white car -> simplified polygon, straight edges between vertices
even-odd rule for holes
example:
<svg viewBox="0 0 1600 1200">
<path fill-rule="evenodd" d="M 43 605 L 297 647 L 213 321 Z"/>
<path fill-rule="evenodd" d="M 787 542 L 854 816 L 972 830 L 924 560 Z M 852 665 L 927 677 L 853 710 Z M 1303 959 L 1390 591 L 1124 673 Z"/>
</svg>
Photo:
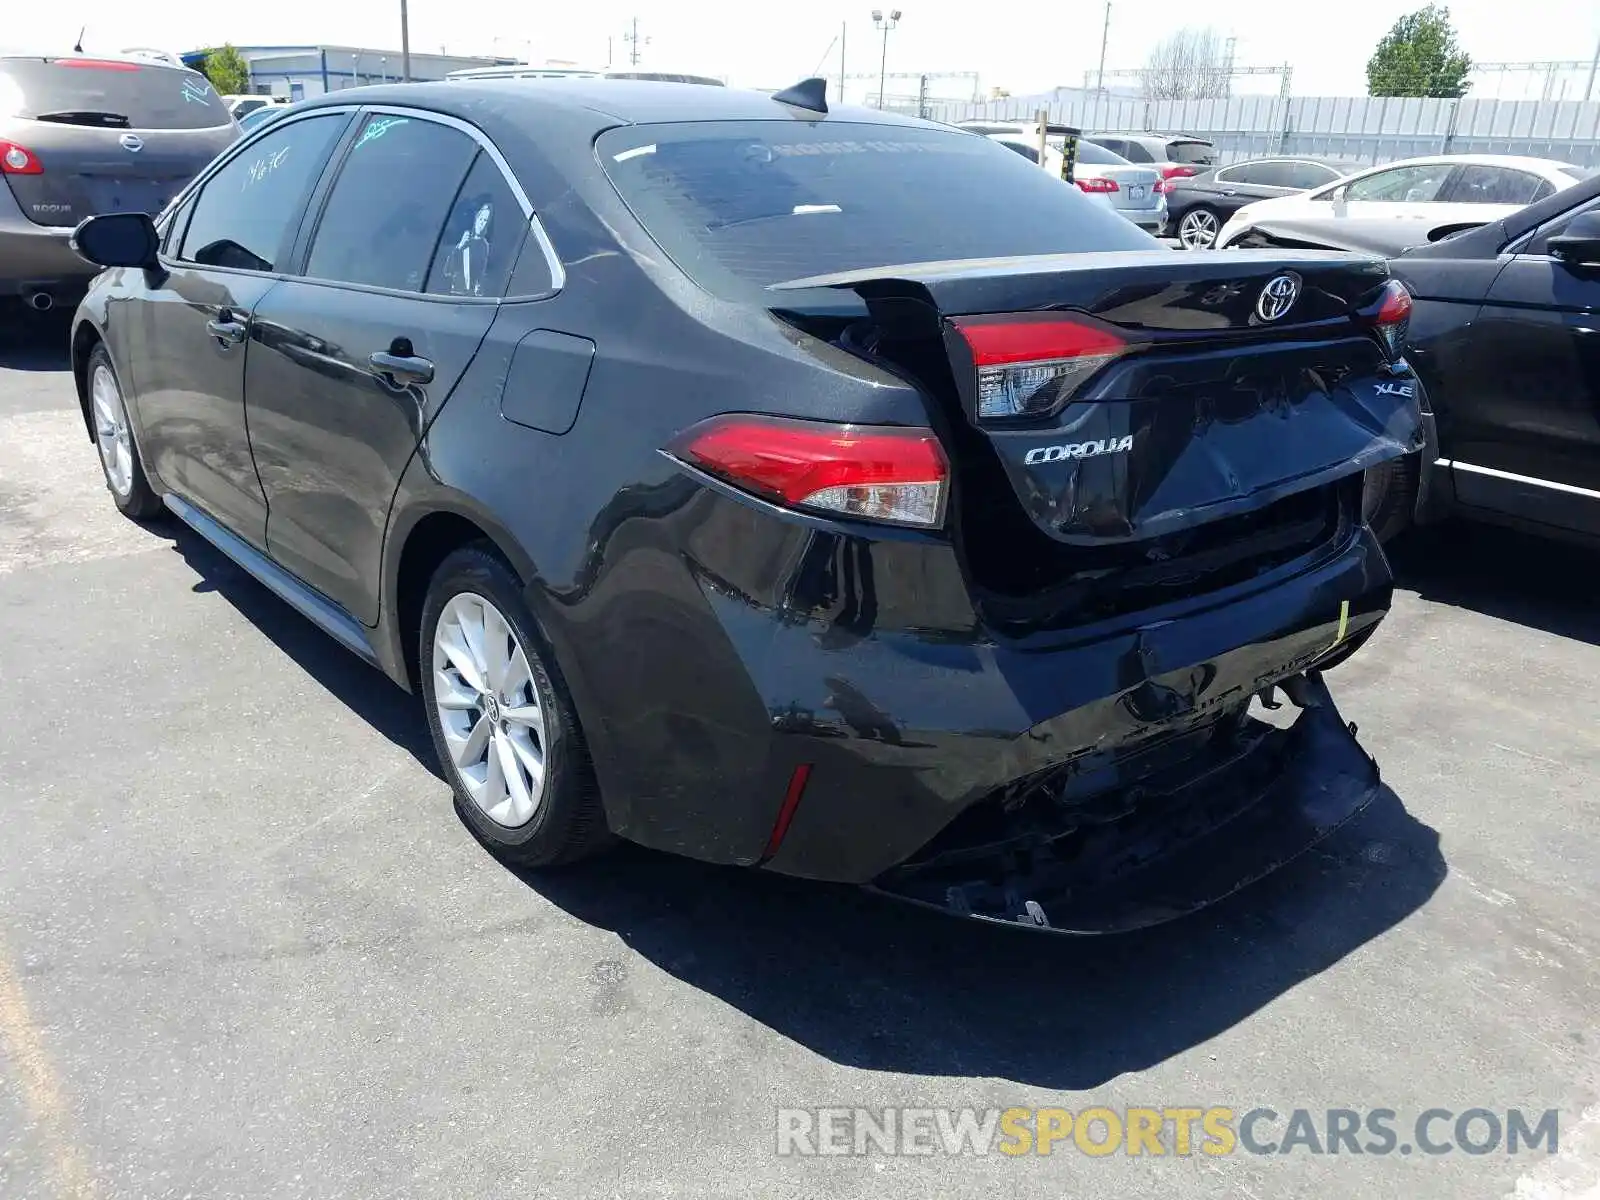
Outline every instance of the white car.
<svg viewBox="0 0 1600 1200">
<path fill-rule="evenodd" d="M 1413 158 L 1362 171 L 1313 191 L 1259 201 L 1239 209 L 1218 234 L 1216 248 L 1239 244 L 1253 234 L 1259 243 L 1269 237 L 1282 241 L 1342 248 L 1386 247 L 1398 244 L 1426 242 L 1431 231 L 1458 224 L 1488 223 L 1576 184 L 1589 173 L 1584 168 L 1552 160 L 1516 156 L 1464 154 Z"/>
</svg>

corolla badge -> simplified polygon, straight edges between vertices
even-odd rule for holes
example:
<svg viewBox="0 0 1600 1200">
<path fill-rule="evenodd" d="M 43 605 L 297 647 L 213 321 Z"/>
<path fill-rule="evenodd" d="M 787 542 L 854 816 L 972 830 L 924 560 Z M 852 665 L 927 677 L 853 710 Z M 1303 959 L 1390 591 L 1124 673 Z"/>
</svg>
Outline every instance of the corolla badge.
<svg viewBox="0 0 1600 1200">
<path fill-rule="evenodd" d="M 136 153 L 142 149 L 144 144 L 141 138 L 136 135 L 131 133 L 121 135 L 119 139 L 120 145 L 128 151 Z"/>
<path fill-rule="evenodd" d="M 1028 451 L 1024 457 L 1025 466 L 1056 462 L 1071 459 L 1080 459 L 1130 451 L 1133 446 L 1133 435 L 1128 435 L 1121 438 L 1112 438 L 1090 441 L 1037 447 Z"/>
<path fill-rule="evenodd" d="M 1271 278 L 1262 289 L 1255 306 L 1255 314 L 1262 322 L 1272 322 L 1280 319 L 1289 312 L 1301 294 L 1302 284 L 1300 277 L 1292 273 L 1284 273 Z"/>
</svg>

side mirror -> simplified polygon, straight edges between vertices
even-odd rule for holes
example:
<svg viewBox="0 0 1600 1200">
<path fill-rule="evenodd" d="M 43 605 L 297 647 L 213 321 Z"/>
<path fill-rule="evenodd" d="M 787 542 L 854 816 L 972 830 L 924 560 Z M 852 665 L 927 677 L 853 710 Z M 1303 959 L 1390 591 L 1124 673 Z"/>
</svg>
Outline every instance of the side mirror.
<svg viewBox="0 0 1600 1200">
<path fill-rule="evenodd" d="M 83 258 L 96 266 L 153 268 L 157 266 L 160 238 L 152 218 L 145 213 L 118 213 L 89 217 L 77 226 L 71 238 L 71 246 Z"/>
<path fill-rule="evenodd" d="M 1589 266 L 1600 265 L 1600 212 L 1590 211 L 1579 215 L 1570 222 L 1564 232 L 1549 238 L 1547 243 L 1549 255 L 1570 266 Z"/>
</svg>

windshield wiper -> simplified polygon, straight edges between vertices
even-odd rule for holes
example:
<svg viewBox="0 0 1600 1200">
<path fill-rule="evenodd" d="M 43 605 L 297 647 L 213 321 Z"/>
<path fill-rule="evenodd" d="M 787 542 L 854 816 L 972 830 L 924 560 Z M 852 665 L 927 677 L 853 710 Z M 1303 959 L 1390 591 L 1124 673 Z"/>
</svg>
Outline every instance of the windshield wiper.
<svg viewBox="0 0 1600 1200">
<path fill-rule="evenodd" d="M 35 114 L 32 119 L 43 122 L 115 128 L 129 128 L 131 123 L 126 114 L 95 110 L 63 110 L 59 111 Z"/>
</svg>

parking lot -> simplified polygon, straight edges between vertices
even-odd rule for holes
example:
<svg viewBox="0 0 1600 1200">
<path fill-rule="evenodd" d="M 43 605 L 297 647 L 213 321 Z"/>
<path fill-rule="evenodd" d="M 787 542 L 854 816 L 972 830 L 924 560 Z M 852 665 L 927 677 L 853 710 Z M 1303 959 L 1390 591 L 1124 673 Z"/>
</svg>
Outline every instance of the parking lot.
<svg viewBox="0 0 1600 1200">
<path fill-rule="evenodd" d="M 339 648 L 203 542 L 171 525 L 137 527 L 114 512 L 79 415 L 56 321 L 27 323 L 0 347 L 0 1063 L 0 1194 L 9 1197 L 589 1197 L 1212 1196 L 1595 1197 L 1600 1191 L 1600 579 L 1594 555 L 1493 531 L 1443 530 L 1397 556 L 1401 585 L 1387 625 L 1329 681 L 1390 785 L 1378 804 L 1311 855 L 1201 917 L 1114 941 L 1063 940 L 920 915 L 856 893 L 626 850 L 558 875 L 520 879 L 485 855 L 454 816 L 416 703 Z M 1560 1110 L 1560 1153 L 1086 1155 L 1063 1143 L 1052 1156 L 779 1156 L 778 1108 L 933 1107 L 1396 1109 L 1402 1128 L 1423 1109 Z"/>
</svg>

